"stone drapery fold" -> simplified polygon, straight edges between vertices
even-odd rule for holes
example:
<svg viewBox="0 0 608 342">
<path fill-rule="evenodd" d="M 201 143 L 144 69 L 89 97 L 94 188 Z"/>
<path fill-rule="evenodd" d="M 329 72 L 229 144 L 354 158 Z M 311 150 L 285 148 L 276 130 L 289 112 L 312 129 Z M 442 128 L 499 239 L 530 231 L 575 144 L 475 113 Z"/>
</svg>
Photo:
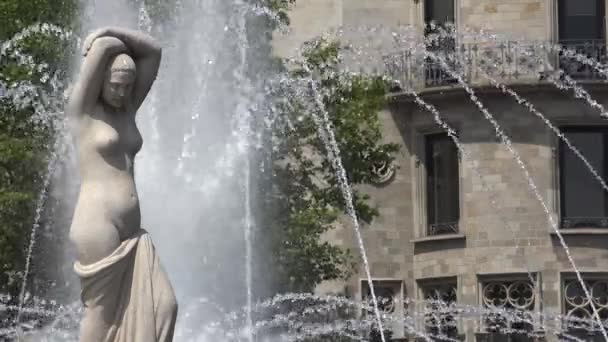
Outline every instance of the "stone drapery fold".
<svg viewBox="0 0 608 342">
<path fill-rule="evenodd" d="M 126 240 L 110 255 L 92 264 L 82 265 L 77 261 L 74 266 L 75 271 L 80 278 L 82 290 L 81 296 L 84 307 L 84 314 L 81 324 L 80 342 L 172 342 L 177 312 L 177 305 L 174 293 L 166 273 L 161 265 L 150 235 L 141 228 L 134 236 Z"/>
</svg>

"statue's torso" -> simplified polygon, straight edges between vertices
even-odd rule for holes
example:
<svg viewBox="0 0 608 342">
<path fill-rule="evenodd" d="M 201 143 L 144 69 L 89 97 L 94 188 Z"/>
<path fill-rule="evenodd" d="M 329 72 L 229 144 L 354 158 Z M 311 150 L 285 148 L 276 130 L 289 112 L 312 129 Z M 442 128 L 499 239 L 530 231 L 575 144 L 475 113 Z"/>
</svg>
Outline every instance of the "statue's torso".
<svg viewBox="0 0 608 342">
<path fill-rule="evenodd" d="M 78 199 L 70 231 L 70 237 L 77 247 L 80 262 L 84 264 L 95 262 L 108 255 L 125 239 L 141 228 L 141 220 L 139 202 L 134 179 L 134 157 L 141 148 L 143 141 L 135 123 L 135 113 L 108 113 L 99 105 L 90 115 L 83 115 L 74 126 L 76 139 L 81 185 Z"/>
</svg>

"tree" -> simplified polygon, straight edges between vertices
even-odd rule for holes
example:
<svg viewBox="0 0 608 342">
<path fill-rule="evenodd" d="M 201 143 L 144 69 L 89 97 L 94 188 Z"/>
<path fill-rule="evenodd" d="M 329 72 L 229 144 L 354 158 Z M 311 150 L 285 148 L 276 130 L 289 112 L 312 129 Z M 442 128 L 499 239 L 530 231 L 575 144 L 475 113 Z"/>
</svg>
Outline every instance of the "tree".
<svg viewBox="0 0 608 342">
<path fill-rule="evenodd" d="M 66 64 L 73 47 L 73 41 L 64 40 L 60 32 L 52 30 L 52 26 L 34 25 L 45 23 L 64 27 L 67 32 L 73 28 L 72 20 L 77 9 L 76 0 L 49 1 L 37 0 L 27 1 L 8 0 L 0 2 L 0 41 L 14 43 L 6 49 L 6 54 L 0 58 L 0 292 L 16 293 L 21 285 L 20 281 L 24 267 L 27 239 L 32 226 L 36 202 L 41 186 L 54 129 L 53 120 L 44 120 L 45 112 L 40 110 L 50 103 L 62 100 L 56 96 L 62 90 L 59 84 L 50 82 L 65 78 L 67 69 Z M 26 89 L 24 101 L 20 101 L 6 93 L 7 89 Z M 29 27 L 34 27 L 31 34 L 24 35 L 22 39 L 15 40 L 16 34 Z"/>
<path fill-rule="evenodd" d="M 279 273 L 278 286 L 281 291 L 310 292 L 321 281 L 344 278 L 350 276 L 355 266 L 353 253 L 349 250 L 322 240 L 324 234 L 334 228 L 340 217 L 346 213 L 346 206 L 338 178 L 327 153 L 327 148 L 319 138 L 319 127 L 315 122 L 314 115 L 319 116 L 322 109 L 326 110 L 340 150 L 340 156 L 349 182 L 353 187 L 353 198 L 358 220 L 369 224 L 379 212 L 369 205 L 369 196 L 357 190 L 356 185 L 375 183 L 376 176 L 373 170 L 379 165 L 389 165 L 393 161 L 399 145 L 383 143 L 381 127 L 377 113 L 387 105 L 386 97 L 390 84 L 385 78 L 372 75 L 354 75 L 339 70 L 340 43 L 318 40 L 309 43 L 304 53 L 303 60 L 289 66 L 288 81 L 274 87 L 276 117 L 269 129 L 267 169 L 272 171 L 266 173 L 265 208 L 262 212 L 267 214 L 263 219 L 264 235 L 272 236 L 273 262 Z M 324 109 L 318 107 L 313 99 L 315 95 L 321 96 Z M 311 94 L 310 82 L 317 84 L 317 94 Z"/>
</svg>

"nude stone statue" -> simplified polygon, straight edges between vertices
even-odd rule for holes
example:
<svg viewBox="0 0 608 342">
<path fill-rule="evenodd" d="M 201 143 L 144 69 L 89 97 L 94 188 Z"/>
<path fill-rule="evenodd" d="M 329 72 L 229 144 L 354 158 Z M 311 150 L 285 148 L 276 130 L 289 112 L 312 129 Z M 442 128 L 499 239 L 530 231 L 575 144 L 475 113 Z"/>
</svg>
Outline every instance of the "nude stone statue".
<svg viewBox="0 0 608 342">
<path fill-rule="evenodd" d="M 81 185 L 70 231 L 70 238 L 77 250 L 77 260 L 74 267 L 82 282 L 82 300 L 85 308 L 80 330 L 80 342 L 109 341 L 172 341 L 177 305 L 173 290 L 166 274 L 160 263 L 149 234 L 142 229 L 139 203 L 134 176 L 134 158 L 144 143 L 135 121 L 136 112 L 146 97 L 157 75 L 161 59 L 161 49 L 151 37 L 138 32 L 121 28 L 109 27 L 93 31 L 83 43 L 84 61 L 66 107 L 76 142 Z"/>
</svg>

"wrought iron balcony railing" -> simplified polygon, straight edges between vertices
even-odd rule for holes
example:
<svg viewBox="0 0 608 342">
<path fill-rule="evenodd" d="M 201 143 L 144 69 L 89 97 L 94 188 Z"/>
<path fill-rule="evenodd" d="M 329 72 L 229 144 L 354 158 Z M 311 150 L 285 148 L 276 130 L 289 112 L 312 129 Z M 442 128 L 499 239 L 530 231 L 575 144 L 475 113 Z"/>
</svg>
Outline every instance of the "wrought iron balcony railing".
<svg viewBox="0 0 608 342">
<path fill-rule="evenodd" d="M 601 63 L 607 62 L 606 45 L 603 41 L 562 41 L 561 50 L 554 44 L 544 42 L 501 41 L 489 43 L 461 44 L 445 49 L 430 48 L 425 51 L 406 50 L 397 52 L 384 56 L 385 69 L 389 77 L 400 82 L 402 89 L 415 89 L 454 85 L 458 83 L 453 75 L 455 73 L 461 76 L 466 82 L 476 85 L 489 83 L 488 76 L 498 81 L 508 83 L 536 83 L 560 69 L 566 74 L 577 80 L 595 80 L 600 78 L 600 74 L 587 64 L 580 61 L 586 59 Z M 438 59 L 450 66 L 448 71 Z"/>
<path fill-rule="evenodd" d="M 448 85 L 457 83 L 457 78 L 455 77 L 443 68 L 440 62 L 435 62 L 429 59 L 425 60 L 424 75 L 425 87 L 432 87 Z M 451 60 L 446 62 L 452 70 L 459 70 L 459 64 Z"/>
<path fill-rule="evenodd" d="M 561 227 L 566 229 L 587 228 L 608 228 L 608 217 L 563 217 L 561 221 Z"/>
<path fill-rule="evenodd" d="M 457 234 L 459 230 L 458 227 L 458 222 L 447 222 L 445 223 L 437 223 L 429 224 L 428 226 L 428 230 L 427 232 L 428 236 L 442 235 L 445 234 Z"/>
<path fill-rule="evenodd" d="M 590 66 L 581 62 L 579 58 L 587 58 L 603 64 L 607 61 L 606 54 L 606 45 L 604 40 L 564 40 L 559 43 L 564 48 L 579 55 L 578 59 L 570 53 L 559 53 L 559 66 L 568 75 L 575 79 L 592 80 L 601 79 L 600 73 L 595 70 Z"/>
</svg>

